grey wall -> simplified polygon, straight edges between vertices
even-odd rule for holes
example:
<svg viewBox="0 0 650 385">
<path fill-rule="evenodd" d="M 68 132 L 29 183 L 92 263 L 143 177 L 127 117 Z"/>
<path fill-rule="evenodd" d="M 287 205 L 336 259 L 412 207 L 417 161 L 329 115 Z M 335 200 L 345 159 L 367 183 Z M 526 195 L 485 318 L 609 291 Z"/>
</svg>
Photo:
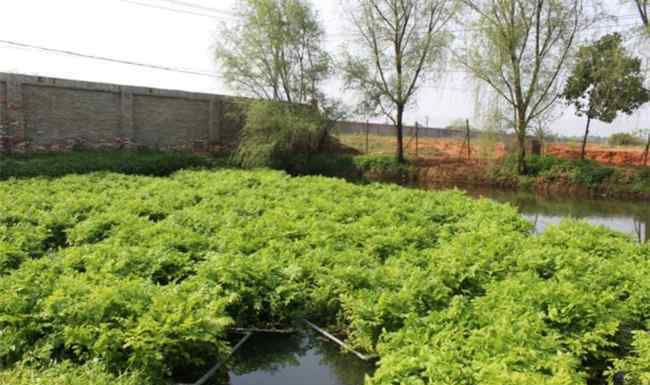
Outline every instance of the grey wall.
<svg viewBox="0 0 650 385">
<path fill-rule="evenodd" d="M 369 134 L 384 136 L 393 136 L 396 134 L 394 125 L 359 122 L 351 122 L 345 121 L 337 123 L 337 129 L 339 133 L 346 134 L 365 134 L 367 129 Z M 461 130 L 418 126 L 418 134 L 420 137 L 439 138 L 464 138 L 466 135 L 466 130 Z M 415 131 L 415 126 L 404 126 L 403 131 L 404 135 L 412 135 Z M 478 135 L 475 131 L 470 134 L 474 137 Z"/>
<path fill-rule="evenodd" d="M 38 151 L 64 149 L 77 145 L 92 147 L 122 147 L 126 146 L 168 149 L 205 150 L 232 146 L 237 143 L 242 124 L 240 109 L 234 97 L 100 83 L 96 83 L 23 75 L 0 73 L 0 149 L 8 150 Z"/>
</svg>

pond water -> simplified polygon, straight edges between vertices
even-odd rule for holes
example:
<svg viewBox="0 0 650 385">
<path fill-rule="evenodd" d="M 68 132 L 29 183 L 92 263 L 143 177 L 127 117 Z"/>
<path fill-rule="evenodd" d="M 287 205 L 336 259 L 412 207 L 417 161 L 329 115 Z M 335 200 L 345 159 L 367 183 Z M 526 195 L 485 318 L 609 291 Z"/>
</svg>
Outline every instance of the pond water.
<svg viewBox="0 0 650 385">
<path fill-rule="evenodd" d="M 559 223 L 567 217 L 582 219 L 594 225 L 601 225 L 627 234 L 635 240 L 643 242 L 650 241 L 650 203 L 646 202 L 603 199 L 589 199 L 566 196 L 542 196 L 529 192 L 513 191 L 494 189 L 467 187 L 457 186 L 471 196 L 488 198 L 517 207 L 524 217 L 533 223 L 537 232 L 542 232 L 547 226 Z"/>
<path fill-rule="evenodd" d="M 255 334 L 236 352 L 231 361 L 232 366 L 227 379 L 220 381 L 223 385 L 340 385 L 363 385 L 365 374 L 370 374 L 374 369 L 374 364 L 359 359 L 353 355 L 342 352 L 339 346 L 321 338 L 310 331 L 302 331 L 298 333 L 286 335 L 272 334 Z"/>
</svg>

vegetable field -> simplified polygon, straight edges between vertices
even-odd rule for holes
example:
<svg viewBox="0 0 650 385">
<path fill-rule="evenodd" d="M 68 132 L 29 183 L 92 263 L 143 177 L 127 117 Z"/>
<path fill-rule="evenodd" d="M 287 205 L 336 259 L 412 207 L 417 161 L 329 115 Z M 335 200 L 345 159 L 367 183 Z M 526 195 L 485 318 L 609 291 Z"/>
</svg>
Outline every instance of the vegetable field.
<svg viewBox="0 0 650 385">
<path fill-rule="evenodd" d="M 578 222 L 567 222 L 538 236 L 530 235 L 530 226 L 512 207 L 485 200 L 473 200 L 458 192 L 424 192 L 393 186 L 357 186 L 340 180 L 317 177 L 293 178 L 278 171 L 184 171 L 162 178 L 103 173 L 48 179 L 38 178 L 0 182 L 0 384 L 159 384 L 210 364 L 229 353 L 230 328 L 282 328 L 303 317 L 339 333 L 360 351 L 379 354 L 378 370 L 367 384 L 603 384 L 607 383 L 650 384 L 650 245 L 641 246 L 620 234 Z"/>
</svg>

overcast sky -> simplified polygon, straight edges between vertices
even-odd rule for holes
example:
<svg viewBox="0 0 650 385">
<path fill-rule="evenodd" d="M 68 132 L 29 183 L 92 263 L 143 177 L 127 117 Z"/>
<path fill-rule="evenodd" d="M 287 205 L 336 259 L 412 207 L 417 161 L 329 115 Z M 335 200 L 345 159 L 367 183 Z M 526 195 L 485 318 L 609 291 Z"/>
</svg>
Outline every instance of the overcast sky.
<svg viewBox="0 0 650 385">
<path fill-rule="evenodd" d="M 0 24 L 0 40 L 9 41 L 98 56 L 183 69 L 210 74 L 219 74 L 213 52 L 220 25 L 232 22 L 231 12 L 237 0 L 24 0 L 14 1 L 2 0 L 2 20 Z M 232 94 L 217 77 L 188 74 L 82 58 L 0 43 L 0 71 L 32 74 L 82 80 L 226 94 Z M 407 113 L 407 121 L 424 123 L 428 116 L 431 126 L 444 126 L 456 118 L 474 118 L 475 106 L 471 81 L 459 74 L 446 76 L 438 83 L 422 90 L 418 97 L 417 106 Z M 327 47 L 335 53 L 345 41 L 346 19 L 338 0 L 314 0 L 327 33 Z M 640 112 L 630 117 L 620 118 L 610 125 L 599 123 L 593 125 L 595 135 L 634 130 L 641 127 L 650 127 L 650 107 L 646 107 Z M 569 111 L 552 125 L 555 132 L 576 136 L 583 131 L 584 121 Z M 634 9 L 619 6 L 619 0 L 607 0 L 620 19 L 620 28 L 625 28 L 638 21 L 634 16 Z M 336 96 L 346 95 L 346 101 L 352 96 L 343 91 L 340 82 L 332 81 L 327 85 L 328 94 Z M 218 12 L 196 7 L 183 6 L 184 2 L 223 11 Z"/>
</svg>

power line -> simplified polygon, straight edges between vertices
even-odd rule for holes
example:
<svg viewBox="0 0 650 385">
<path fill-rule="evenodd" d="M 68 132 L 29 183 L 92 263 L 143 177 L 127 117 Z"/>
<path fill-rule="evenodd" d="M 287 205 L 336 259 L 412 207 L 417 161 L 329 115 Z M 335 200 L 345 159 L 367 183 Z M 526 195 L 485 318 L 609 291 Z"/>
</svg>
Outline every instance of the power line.
<svg viewBox="0 0 650 385">
<path fill-rule="evenodd" d="M 185 7 L 197 9 L 201 10 L 215 13 L 222 14 L 232 17 L 238 17 L 235 13 L 221 9 L 213 8 L 189 2 L 177 0 L 159 0 Z"/>
<path fill-rule="evenodd" d="M 202 12 L 186 10 L 147 3 L 139 1 L 133 0 L 117 0 L 119 1 L 130 4 L 167 11 L 182 14 L 187 14 L 197 16 L 205 17 L 217 20 L 222 20 L 226 17 L 229 18 L 234 17 L 230 15 L 225 15 L 219 16 Z"/>
<path fill-rule="evenodd" d="M 205 71 L 167 66 L 145 63 L 107 57 L 81 53 L 73 51 L 51 48 L 7 40 L 0 40 L 0 43 L 15 47 L 26 48 L 52 53 L 60 54 L 107 62 L 136 66 L 172 72 L 182 73 L 220 79 L 219 75 Z"/>
</svg>

